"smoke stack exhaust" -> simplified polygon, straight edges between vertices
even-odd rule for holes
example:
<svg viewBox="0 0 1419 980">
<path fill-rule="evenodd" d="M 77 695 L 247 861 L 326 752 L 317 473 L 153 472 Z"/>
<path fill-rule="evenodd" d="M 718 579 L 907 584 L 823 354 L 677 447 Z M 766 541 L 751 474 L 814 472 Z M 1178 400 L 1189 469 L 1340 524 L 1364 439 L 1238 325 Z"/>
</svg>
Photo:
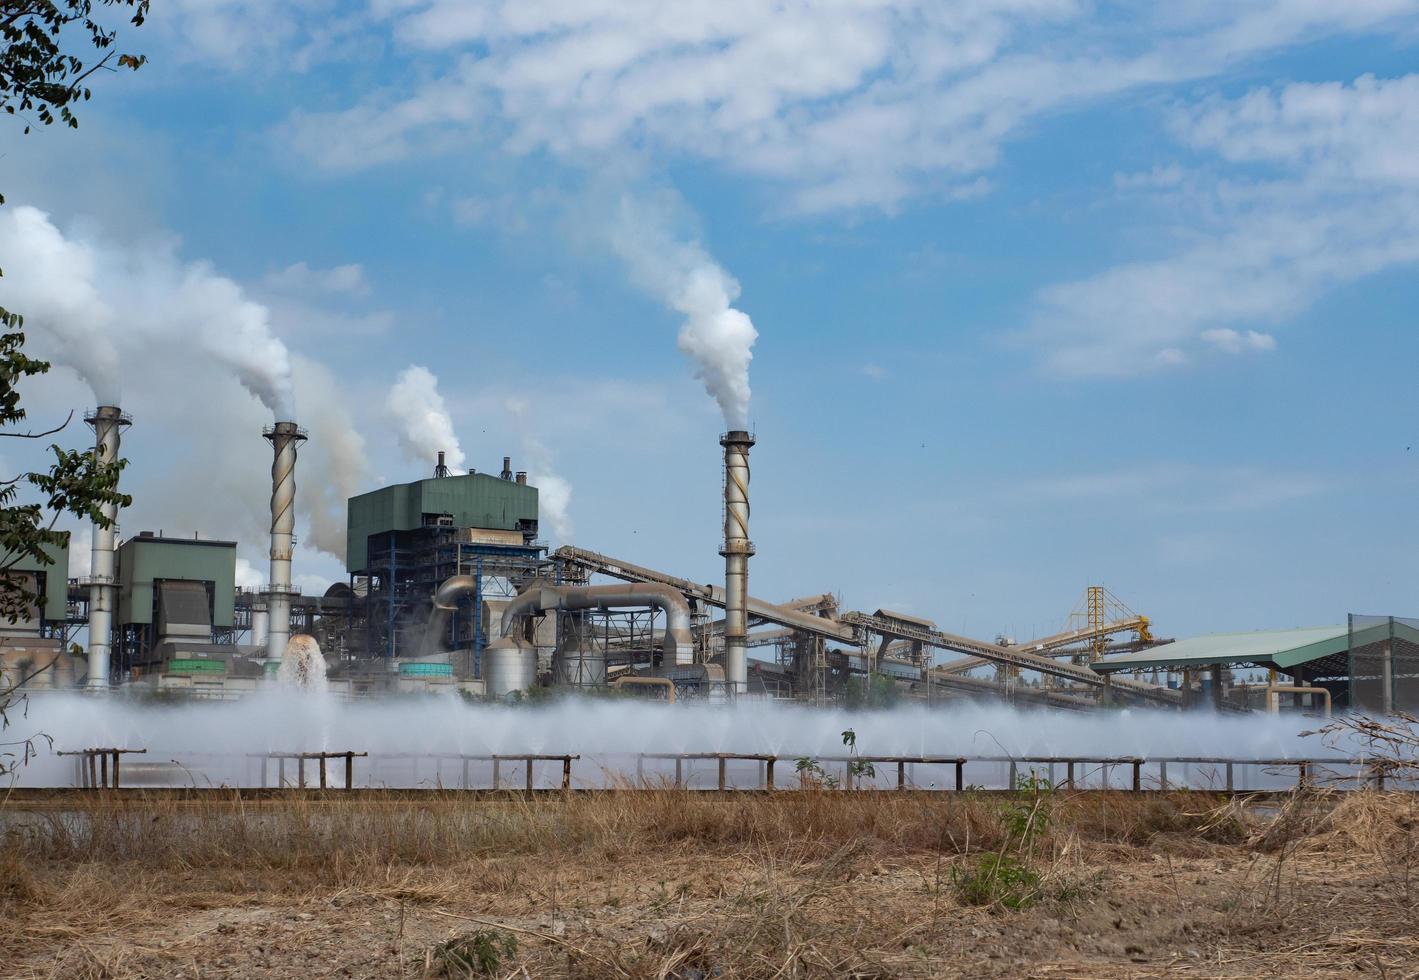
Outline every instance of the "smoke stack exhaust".
<svg viewBox="0 0 1419 980">
<path fill-rule="evenodd" d="M 724 543 L 720 553 L 725 559 L 725 681 L 730 696 L 738 696 L 747 692 L 747 630 L 748 558 L 755 553 L 749 537 L 750 506 L 748 496 L 750 478 L 749 451 L 755 444 L 755 438 L 745 430 L 731 430 L 721 437 L 720 443 L 724 450 L 725 475 L 724 482 Z"/>
<path fill-rule="evenodd" d="M 292 421 L 274 423 L 262 433 L 271 442 L 274 452 L 272 472 L 270 567 L 269 583 L 266 590 L 268 615 L 267 657 L 277 661 L 283 659 L 289 637 L 291 597 L 295 592 L 291 584 L 291 563 L 294 540 L 295 513 L 294 508 L 296 488 L 295 473 L 298 445 L 307 440 L 307 434 Z"/>
<path fill-rule="evenodd" d="M 445 478 L 449 476 L 450 472 L 445 460 L 445 451 L 439 450 L 437 453 L 437 460 L 434 474 L 435 478 Z"/>
<path fill-rule="evenodd" d="M 501 474 L 501 479 L 505 481 L 511 481 L 513 478 L 513 472 L 511 468 L 511 458 L 508 456 L 504 456 Z"/>
<path fill-rule="evenodd" d="M 115 548 L 117 504 L 102 504 L 101 512 L 110 526 L 93 525 L 92 536 L 89 614 L 89 639 L 87 688 L 101 690 L 110 687 L 111 667 L 111 644 L 116 585 L 115 566 Z M 112 464 L 118 460 L 122 429 L 131 424 L 131 418 L 115 406 L 100 406 L 84 419 L 95 431 L 94 457 L 99 463 Z"/>
</svg>

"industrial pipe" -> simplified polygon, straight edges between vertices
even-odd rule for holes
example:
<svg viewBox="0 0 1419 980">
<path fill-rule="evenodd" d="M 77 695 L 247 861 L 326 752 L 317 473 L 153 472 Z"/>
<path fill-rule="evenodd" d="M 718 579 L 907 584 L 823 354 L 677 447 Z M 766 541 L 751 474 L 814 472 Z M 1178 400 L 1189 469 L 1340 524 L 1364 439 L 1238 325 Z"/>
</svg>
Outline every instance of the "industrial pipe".
<svg viewBox="0 0 1419 980">
<path fill-rule="evenodd" d="M 106 689 L 110 686 L 112 629 L 115 604 L 115 548 L 117 504 L 105 503 L 99 508 L 106 524 L 95 521 L 92 532 L 89 615 L 88 670 L 86 687 L 90 689 Z M 84 419 L 95 431 L 94 457 L 99 464 L 114 464 L 118 460 L 121 430 L 131 423 L 131 419 L 116 406 L 100 406 Z"/>
<path fill-rule="evenodd" d="M 504 609 L 501 626 L 502 636 L 514 637 L 517 620 L 521 617 L 557 610 L 572 611 L 635 607 L 651 607 L 663 611 L 667 617 L 663 648 L 663 666 L 687 665 L 693 663 L 693 642 L 690 629 L 690 611 L 688 602 L 680 592 L 668 586 L 652 584 L 628 584 L 595 586 L 534 586 L 513 599 Z"/>
<path fill-rule="evenodd" d="M 420 645 L 420 655 L 425 658 L 441 651 L 443 638 L 450 617 L 456 610 L 461 597 L 476 595 L 478 588 L 478 577 L 469 575 L 456 575 L 447 579 L 438 587 L 433 598 L 430 618 Z"/>
<path fill-rule="evenodd" d="M 291 598 L 295 591 L 291 584 L 291 564 L 294 541 L 296 484 L 295 471 L 298 447 L 308 436 L 292 421 L 281 421 L 266 429 L 262 435 L 272 443 L 274 454 L 272 472 L 270 561 L 269 583 L 264 593 L 268 599 L 268 622 L 267 655 L 269 659 L 278 661 L 283 658 L 289 638 Z"/>
<path fill-rule="evenodd" d="M 664 677 L 630 676 L 623 676 L 618 678 L 610 685 L 617 690 L 632 687 L 639 687 L 658 688 L 664 690 L 666 703 L 674 703 L 676 699 L 675 685 L 672 679 Z"/>
<path fill-rule="evenodd" d="M 755 553 L 749 537 L 749 451 L 756 441 L 746 430 L 732 430 L 719 440 L 724 450 L 724 542 L 720 553 L 725 559 L 725 626 L 724 631 L 726 687 L 732 697 L 747 692 L 747 647 L 748 558 Z"/>
</svg>

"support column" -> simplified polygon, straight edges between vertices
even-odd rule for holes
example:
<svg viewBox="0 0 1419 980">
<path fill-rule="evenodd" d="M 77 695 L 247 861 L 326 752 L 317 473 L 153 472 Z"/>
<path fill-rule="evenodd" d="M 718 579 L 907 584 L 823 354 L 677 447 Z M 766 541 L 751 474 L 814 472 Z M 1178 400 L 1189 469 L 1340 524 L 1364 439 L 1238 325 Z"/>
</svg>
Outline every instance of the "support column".
<svg viewBox="0 0 1419 980">
<path fill-rule="evenodd" d="M 111 684 L 111 650 L 116 589 L 115 548 L 118 509 L 116 504 L 103 504 L 99 509 L 105 521 L 93 523 L 89 588 L 89 618 L 88 669 L 85 687 L 91 690 L 106 690 Z M 118 461 L 122 429 L 131 423 L 131 419 L 116 406 L 100 406 L 84 419 L 95 432 L 94 458 L 99 464 L 114 465 Z"/>
<path fill-rule="evenodd" d="M 295 591 L 291 584 L 291 565 L 294 542 L 295 516 L 295 468 L 299 444 L 308 437 L 293 421 L 276 422 L 262 434 L 273 446 L 270 553 L 270 572 L 266 591 L 268 614 L 267 657 L 279 662 L 284 656 L 290 633 L 291 597 Z"/>
<path fill-rule="evenodd" d="M 725 434 L 719 441 L 724 448 L 724 541 L 721 554 L 725 559 L 725 679 L 727 691 L 732 698 L 747 693 L 747 636 L 748 560 L 755 552 L 749 537 L 749 451 L 756 441 L 747 431 L 735 430 Z"/>
</svg>

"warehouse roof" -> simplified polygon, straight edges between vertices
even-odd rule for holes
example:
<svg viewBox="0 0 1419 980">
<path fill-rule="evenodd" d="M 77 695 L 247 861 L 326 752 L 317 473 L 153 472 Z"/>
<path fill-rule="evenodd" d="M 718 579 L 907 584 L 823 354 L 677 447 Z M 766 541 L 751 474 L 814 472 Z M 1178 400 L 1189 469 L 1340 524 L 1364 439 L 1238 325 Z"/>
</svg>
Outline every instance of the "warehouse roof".
<svg viewBox="0 0 1419 980">
<path fill-rule="evenodd" d="M 1186 639 L 1104 659 L 1091 665 L 1093 670 L 1103 673 L 1154 668 L 1192 669 L 1215 665 L 1255 665 L 1289 672 L 1300 664 L 1320 669 L 1321 676 L 1338 676 L 1348 672 L 1347 654 L 1350 649 L 1381 641 L 1389 635 L 1390 625 L 1386 624 L 1355 631 L 1354 638 L 1346 625 L 1311 627 L 1281 630 L 1210 634 Z M 1393 627 L 1394 635 L 1419 643 L 1419 632 L 1396 622 Z"/>
</svg>

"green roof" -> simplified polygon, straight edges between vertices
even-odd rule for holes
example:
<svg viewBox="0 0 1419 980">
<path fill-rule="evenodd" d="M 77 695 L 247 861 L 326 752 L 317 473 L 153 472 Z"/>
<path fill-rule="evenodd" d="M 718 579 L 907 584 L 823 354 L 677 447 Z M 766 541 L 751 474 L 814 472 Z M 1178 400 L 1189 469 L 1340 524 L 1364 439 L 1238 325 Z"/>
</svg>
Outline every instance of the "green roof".
<svg viewBox="0 0 1419 980">
<path fill-rule="evenodd" d="M 516 531 L 525 527 L 534 528 L 538 517 L 538 492 L 535 487 L 490 475 L 479 473 L 427 479 L 386 487 L 350 498 L 347 503 L 347 569 L 353 573 L 365 573 L 368 563 L 368 540 L 371 535 L 413 530 L 425 525 L 425 515 L 449 515 L 455 527 Z"/>
<path fill-rule="evenodd" d="M 1157 668 L 1195 669 L 1203 666 L 1249 664 L 1290 672 L 1292 668 L 1346 653 L 1352 648 L 1380 641 L 1390 634 L 1391 626 L 1387 623 L 1355 631 L 1354 638 L 1346 625 L 1306 627 L 1293 629 L 1211 634 L 1190 638 L 1104 659 L 1091 665 L 1094 670 L 1102 673 Z M 1394 636 L 1419 644 L 1419 632 L 1396 621 L 1393 626 Z"/>
</svg>

